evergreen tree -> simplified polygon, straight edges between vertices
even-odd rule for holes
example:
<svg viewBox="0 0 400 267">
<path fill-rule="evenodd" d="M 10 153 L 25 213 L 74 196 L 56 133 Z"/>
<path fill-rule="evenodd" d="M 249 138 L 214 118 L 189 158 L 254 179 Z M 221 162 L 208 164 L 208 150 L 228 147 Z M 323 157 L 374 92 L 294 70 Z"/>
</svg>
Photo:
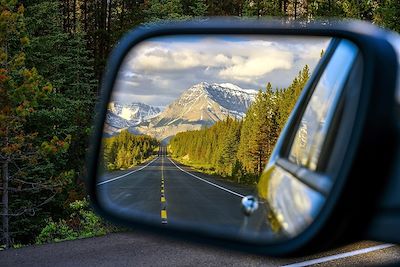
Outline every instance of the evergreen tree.
<svg viewBox="0 0 400 267">
<path fill-rule="evenodd" d="M 71 143 L 67 156 L 63 162 L 57 162 L 57 168 L 67 171 L 73 171 L 76 179 L 82 171 L 82 165 L 85 155 L 85 150 L 81 147 L 87 147 L 87 141 L 92 119 L 91 115 L 94 107 L 94 94 L 96 83 L 88 52 L 85 47 L 84 37 L 81 32 L 71 33 L 64 33 L 61 9 L 59 3 L 52 1 L 41 1 L 32 5 L 27 10 L 27 28 L 31 38 L 27 62 L 30 66 L 37 66 L 39 72 L 51 81 L 55 92 L 50 99 L 54 107 L 52 112 L 42 112 L 31 120 L 32 128 L 40 125 L 39 135 L 44 137 L 61 136 L 70 136 Z"/>
<path fill-rule="evenodd" d="M 43 112 L 48 112 L 52 104 L 48 102 L 54 92 L 52 87 L 38 72 L 35 68 L 27 68 L 25 60 L 27 56 L 26 48 L 29 43 L 25 27 L 24 9 L 22 5 L 17 5 L 15 1 L 3 2 L 1 3 L 0 28 L 0 52 L 1 56 L 0 81 L 0 158 L 2 166 L 2 213 L 1 211 L 3 225 L 2 234 L 4 244 L 9 247 L 12 242 L 11 231 L 16 238 L 31 237 L 31 232 L 37 232 L 40 227 L 41 218 L 49 216 L 45 213 L 38 216 L 33 216 L 55 197 L 56 193 L 62 186 L 56 175 L 61 175 L 52 167 L 51 158 L 56 157 L 62 157 L 69 148 L 69 138 L 59 139 L 55 136 L 51 138 L 43 138 L 39 133 L 39 128 L 31 127 L 30 123 L 37 115 Z"/>
<path fill-rule="evenodd" d="M 103 138 L 103 164 L 105 164 L 105 169 L 109 170 L 109 171 L 121 169 L 126 169 L 134 166 L 142 162 L 147 159 L 154 154 L 154 152 L 160 144 L 157 140 L 151 137 L 143 135 L 137 135 L 131 134 L 128 130 L 124 130 L 119 134 L 115 136 L 108 138 Z"/>
<path fill-rule="evenodd" d="M 195 17 L 199 17 L 206 16 L 208 7 L 205 0 L 181 0 L 182 10 L 183 14 Z"/>
<path fill-rule="evenodd" d="M 261 174 L 264 166 L 265 165 L 276 139 L 276 133 L 277 123 L 275 118 L 276 114 L 275 109 L 275 99 L 271 84 L 269 82 L 265 92 L 259 91 L 254 103 L 246 114 L 243 125 L 240 143 L 238 153 L 238 158 L 241 162 L 247 172 L 257 175 Z"/>
<path fill-rule="evenodd" d="M 168 1 L 156 0 L 149 0 L 147 4 L 147 8 L 144 12 L 148 21 L 172 20 L 182 19 L 186 19 L 191 17 L 183 13 L 183 6 L 180 0 L 172 0 Z"/>
<path fill-rule="evenodd" d="M 379 25 L 383 26 L 389 29 L 391 29 L 395 31 L 400 32 L 400 1 L 396 0 L 382 0 L 384 1 L 380 1 L 380 5 L 377 5 L 374 11 L 373 17 L 373 21 Z"/>
<path fill-rule="evenodd" d="M 228 117 L 223 132 L 221 136 L 220 153 L 219 153 L 216 166 L 217 166 L 217 171 L 228 176 L 232 176 L 234 172 L 234 168 L 236 163 L 236 155 L 238 148 L 240 136 L 241 123 L 233 119 Z"/>
</svg>

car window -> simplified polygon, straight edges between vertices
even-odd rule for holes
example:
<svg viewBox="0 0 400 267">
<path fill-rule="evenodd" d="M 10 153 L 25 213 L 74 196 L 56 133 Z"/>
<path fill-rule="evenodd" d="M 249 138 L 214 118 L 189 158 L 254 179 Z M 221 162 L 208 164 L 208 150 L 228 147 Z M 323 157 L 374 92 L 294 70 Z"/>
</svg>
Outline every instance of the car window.
<svg viewBox="0 0 400 267">
<path fill-rule="evenodd" d="M 356 46 L 348 40 L 341 40 L 336 49 L 319 80 L 304 113 L 296 133 L 289 155 L 289 160 L 297 164 L 308 168 L 316 171 L 322 146 L 326 138 L 327 132 L 332 120 L 334 112 L 348 76 L 350 72 L 358 51 Z"/>
</svg>

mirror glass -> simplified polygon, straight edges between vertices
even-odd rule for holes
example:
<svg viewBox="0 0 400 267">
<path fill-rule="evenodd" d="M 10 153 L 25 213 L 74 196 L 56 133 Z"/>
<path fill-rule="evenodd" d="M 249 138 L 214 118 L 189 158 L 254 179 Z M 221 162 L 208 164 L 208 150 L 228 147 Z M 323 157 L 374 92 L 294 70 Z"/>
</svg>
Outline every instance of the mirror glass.
<svg viewBox="0 0 400 267">
<path fill-rule="evenodd" d="M 161 37 L 145 40 L 131 49 L 120 68 L 108 107 L 103 135 L 97 182 L 97 188 L 100 204 L 110 212 L 118 216 L 160 224 L 165 227 L 180 226 L 200 230 L 207 230 L 246 238 L 255 237 L 272 241 L 293 236 L 303 230 L 316 217 L 325 197 L 280 167 L 265 168 L 280 134 L 298 98 L 323 55 L 332 45 L 334 39 L 323 37 L 236 35 L 182 35 Z M 315 157 L 319 152 L 314 150 L 322 141 L 320 133 L 325 133 L 328 126 L 324 124 L 332 115 L 356 54 L 350 48 L 337 57 L 347 59 L 326 65 L 328 72 L 317 77 L 315 96 L 311 98 L 311 107 L 307 109 L 294 137 L 294 144 L 288 160 L 314 171 Z M 316 142 L 305 142 L 311 138 Z"/>
</svg>

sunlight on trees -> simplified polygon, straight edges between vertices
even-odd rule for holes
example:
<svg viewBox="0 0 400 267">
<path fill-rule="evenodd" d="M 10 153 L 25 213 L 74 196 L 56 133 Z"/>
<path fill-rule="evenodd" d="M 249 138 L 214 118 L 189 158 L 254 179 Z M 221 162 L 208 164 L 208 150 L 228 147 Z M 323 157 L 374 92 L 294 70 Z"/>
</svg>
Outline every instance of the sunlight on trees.
<svg viewBox="0 0 400 267">
<path fill-rule="evenodd" d="M 258 182 L 259 176 L 263 170 L 271 154 L 279 135 L 287 120 L 289 115 L 297 100 L 310 75 L 309 67 L 306 65 L 298 74 L 288 88 L 284 88 L 273 90 L 270 83 L 267 84 L 265 91 L 260 90 L 257 95 L 255 100 L 249 108 L 243 121 L 240 121 L 229 117 L 223 121 L 218 122 L 209 128 L 195 131 L 190 131 L 179 133 L 172 138 L 170 142 L 169 149 L 174 157 L 189 165 L 193 162 L 196 166 L 202 165 L 222 176 L 238 182 L 254 184 Z"/>
</svg>

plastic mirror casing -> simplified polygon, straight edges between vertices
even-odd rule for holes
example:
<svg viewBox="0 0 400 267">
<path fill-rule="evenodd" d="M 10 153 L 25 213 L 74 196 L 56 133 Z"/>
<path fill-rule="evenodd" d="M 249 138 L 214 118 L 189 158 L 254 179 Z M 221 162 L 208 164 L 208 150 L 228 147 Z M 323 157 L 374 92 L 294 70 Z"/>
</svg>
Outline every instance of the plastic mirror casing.
<svg viewBox="0 0 400 267">
<path fill-rule="evenodd" d="M 270 255 L 300 255 L 320 250 L 334 245 L 359 239 L 373 239 L 383 241 L 400 242 L 400 197 L 393 201 L 396 194 L 389 192 L 392 185 L 400 191 L 400 156 L 398 103 L 394 100 L 397 78 L 398 64 L 396 52 L 390 39 L 399 38 L 394 34 L 367 23 L 357 22 L 316 22 L 312 23 L 230 19 L 226 20 L 216 19 L 206 19 L 197 21 L 173 22 L 143 26 L 128 33 L 116 46 L 109 58 L 103 78 L 99 104 L 97 105 L 93 133 L 87 159 L 87 167 L 88 175 L 85 181 L 92 205 L 96 212 L 108 220 L 120 225 L 143 229 L 176 238 L 187 239 L 214 245 L 218 245 L 239 250 Z M 135 45 L 149 38 L 172 35 L 189 35 L 229 34 L 297 36 L 321 36 L 348 39 L 358 46 L 363 61 L 361 87 L 351 138 L 346 148 L 346 159 L 336 177 L 334 186 L 323 209 L 312 224 L 304 231 L 294 238 L 273 243 L 252 239 L 245 240 L 226 235 L 210 230 L 198 230 L 178 224 L 167 227 L 144 220 L 119 217 L 111 214 L 100 205 L 96 190 L 96 183 L 100 148 L 107 108 L 119 68 L 125 56 Z M 280 149 L 285 146 L 289 136 L 293 135 L 292 123 L 298 119 L 310 93 L 310 82 L 305 87 L 278 141 L 272 157 L 279 157 Z M 390 228 L 385 227 L 390 220 Z"/>
</svg>

